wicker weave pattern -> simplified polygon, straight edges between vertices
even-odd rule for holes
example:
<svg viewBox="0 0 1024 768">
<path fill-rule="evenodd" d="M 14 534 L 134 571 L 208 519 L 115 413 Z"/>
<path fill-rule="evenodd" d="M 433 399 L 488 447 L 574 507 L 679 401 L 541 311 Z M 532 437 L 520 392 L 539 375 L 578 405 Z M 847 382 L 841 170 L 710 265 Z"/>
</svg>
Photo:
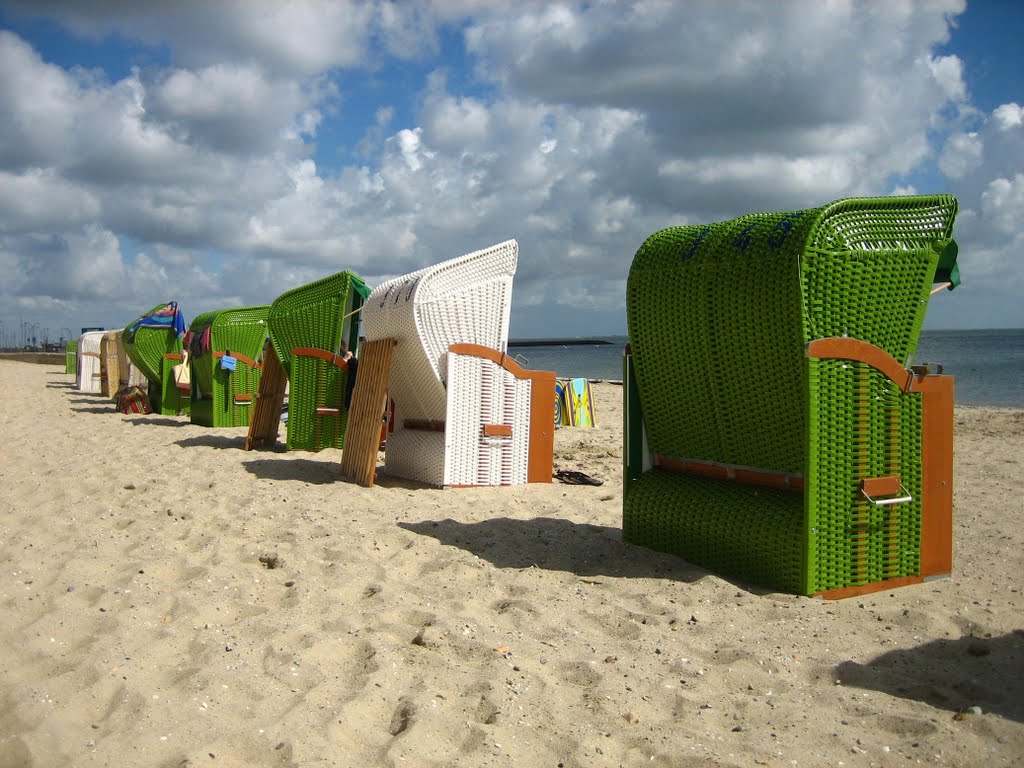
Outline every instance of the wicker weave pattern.
<svg viewBox="0 0 1024 768">
<path fill-rule="evenodd" d="M 182 341 L 171 329 L 163 328 L 139 327 L 130 340 L 124 333 L 122 337 L 122 342 L 128 357 L 149 383 L 149 396 L 153 411 L 165 415 L 174 415 L 179 412 L 178 403 L 163 403 L 164 354 L 180 354 L 182 350 Z M 152 314 L 170 302 L 163 302 L 144 313 L 134 321 L 126 325 L 126 329 L 132 328 L 138 320 Z"/>
<path fill-rule="evenodd" d="M 101 342 L 105 332 L 101 331 L 83 333 L 78 339 L 78 372 L 76 385 L 77 391 L 92 393 L 101 393 L 102 388 L 101 349 Z"/>
<path fill-rule="evenodd" d="M 503 352 L 507 349 L 512 282 L 517 264 L 518 244 L 510 240 L 384 283 L 373 290 L 364 309 L 364 331 L 367 339 L 395 338 L 398 342 L 389 380 L 389 392 L 396 405 L 396 417 L 443 420 L 446 412 L 445 378 L 447 350 L 452 343 L 475 343 Z"/>
<path fill-rule="evenodd" d="M 444 434 L 403 428 L 407 419 L 442 422 L 451 417 L 446 381 L 449 369 L 448 350 L 453 343 L 472 343 L 504 353 L 506 349 L 511 303 L 512 283 L 518 260 L 518 243 L 510 240 L 383 283 L 372 291 L 363 312 L 364 331 L 368 341 L 391 338 L 397 341 L 388 382 L 389 395 L 395 406 L 396 431 L 388 437 L 385 466 L 389 473 L 436 485 L 446 484 L 445 454 L 455 446 L 466 451 L 464 440 L 446 440 Z M 450 476 L 466 477 L 471 470 L 461 469 Z M 468 393 L 475 387 L 467 386 L 462 391 Z M 477 418 L 475 430 L 482 424 Z M 460 424 L 459 429 L 472 429 Z"/>
<path fill-rule="evenodd" d="M 123 337 L 123 344 L 128 356 L 150 382 L 160 381 L 163 355 L 169 353 L 181 353 L 182 347 L 181 340 L 169 329 L 160 328 L 140 327 L 131 340 Z M 126 329 L 133 327 L 138 320 L 151 314 L 165 306 L 168 302 L 164 302 L 154 307 L 126 326 Z"/>
<path fill-rule="evenodd" d="M 232 353 L 257 362 L 261 357 L 267 336 L 268 305 L 218 310 L 202 314 L 195 318 L 190 328 L 192 334 L 202 333 L 206 328 L 210 329 L 210 350 L 190 358 L 192 382 L 191 422 L 213 427 L 236 427 L 248 425 L 258 387 L 260 370 L 250 365 L 240 356 L 233 371 L 226 370 L 219 364 L 221 355 Z"/>
<path fill-rule="evenodd" d="M 268 317 L 270 337 L 285 373 L 291 374 L 291 350 L 302 347 L 320 349 L 333 353 L 338 353 L 343 338 L 350 349 L 355 351 L 358 339 L 358 316 L 353 313 L 362 305 L 363 299 L 360 291 L 366 292 L 365 284 L 353 272 L 343 271 L 285 292 L 272 303 Z"/>
<path fill-rule="evenodd" d="M 295 348 L 292 355 L 287 442 L 287 450 L 318 451 L 325 448 L 343 448 L 348 415 L 344 400 L 348 377 L 347 366 L 340 359 L 333 361 L 301 353 L 301 348 Z"/>
<path fill-rule="evenodd" d="M 906 362 L 916 346 L 938 258 L 952 234 L 957 202 L 949 196 L 845 199 L 814 210 L 750 215 L 710 225 L 672 228 L 653 234 L 636 253 L 626 291 L 636 388 L 651 453 L 802 476 L 806 484 L 802 494 L 653 471 L 628 484 L 623 508 L 626 539 L 674 552 L 706 566 L 781 589 L 807 593 L 917 574 L 920 536 L 921 404 L 868 365 L 805 358 L 806 345 L 817 338 L 850 337 L 867 342 Z M 867 503 L 858 492 L 860 479 L 897 474 L 915 502 L 883 508 Z M 762 516 L 774 517 L 796 528 L 766 532 Z"/>
<path fill-rule="evenodd" d="M 78 339 L 67 340 L 65 350 L 66 358 L 65 362 L 66 366 L 65 373 L 71 375 L 77 375 L 77 361 Z"/>
<path fill-rule="evenodd" d="M 182 355 L 175 353 L 167 353 L 162 361 L 160 386 L 161 384 L 161 413 L 166 414 L 173 414 L 186 415 L 190 414 L 191 404 L 190 392 L 179 389 L 174 376 L 173 367 L 183 362 Z"/>
<path fill-rule="evenodd" d="M 684 477 L 655 468 L 630 485 L 629 493 L 624 497 L 623 538 L 628 542 L 671 553 L 734 577 L 786 592 L 803 593 L 804 567 L 802 555 L 803 503 L 800 495 L 786 491 L 758 488 L 756 494 L 747 486 L 698 477 Z"/>
<path fill-rule="evenodd" d="M 413 429 L 399 429 L 388 436 L 386 444 L 385 467 L 388 474 L 437 487 L 444 486 L 445 456 L 445 434 L 441 432 Z"/>
<path fill-rule="evenodd" d="M 444 485 L 509 485 L 526 483 L 529 445 L 531 381 L 518 378 L 492 361 L 451 352 L 448 357 L 447 411 Z M 511 436 L 485 436 L 481 425 L 500 425 L 511 429 Z"/>
</svg>

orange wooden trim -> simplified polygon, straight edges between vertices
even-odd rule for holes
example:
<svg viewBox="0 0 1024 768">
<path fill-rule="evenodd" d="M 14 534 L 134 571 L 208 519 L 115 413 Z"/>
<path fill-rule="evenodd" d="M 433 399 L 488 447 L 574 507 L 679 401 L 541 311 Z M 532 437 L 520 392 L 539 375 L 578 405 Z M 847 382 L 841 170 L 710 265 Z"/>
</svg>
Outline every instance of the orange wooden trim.
<svg viewBox="0 0 1024 768">
<path fill-rule="evenodd" d="M 238 403 L 243 402 L 250 402 L 253 400 L 253 396 L 250 394 L 238 394 L 234 396 L 234 402 Z"/>
<path fill-rule="evenodd" d="M 918 387 L 922 393 L 922 505 L 920 567 L 922 576 L 930 577 L 952 573 L 953 464 L 954 408 L 954 379 L 950 375 L 919 377 Z"/>
<path fill-rule="evenodd" d="M 512 437 L 512 426 L 508 425 L 494 424 L 485 424 L 483 427 L 483 437 Z"/>
<path fill-rule="evenodd" d="M 556 374 L 552 371 L 533 371 L 528 373 L 532 380 L 531 389 L 529 449 L 527 472 L 527 483 L 552 483 L 554 438 L 554 422 L 553 417 L 555 402 L 555 392 Z"/>
<path fill-rule="evenodd" d="M 901 481 L 899 476 L 893 475 L 889 476 L 867 478 L 863 478 L 861 482 L 861 490 L 869 496 L 876 497 L 897 496 L 901 491 Z"/>
<path fill-rule="evenodd" d="M 348 367 L 346 362 L 340 355 L 316 348 L 301 347 L 292 349 L 292 355 L 297 356 L 318 358 L 334 365 L 342 370 L 347 370 Z"/>
<path fill-rule="evenodd" d="M 404 428 L 409 429 L 430 431 L 441 432 L 445 432 L 445 422 L 441 421 L 424 419 L 406 419 L 403 423 Z M 357 383 L 359 377 L 357 376 Z"/>
<path fill-rule="evenodd" d="M 694 460 L 685 460 L 653 453 L 651 458 L 653 466 L 659 467 L 675 473 L 700 476 L 783 490 L 802 491 L 804 487 L 804 479 L 801 475 L 760 469 L 734 466 L 726 464 Z"/>
<path fill-rule="evenodd" d="M 164 359 L 170 360 L 183 361 L 185 355 L 177 353 L 165 353 L 163 356 Z"/>
<path fill-rule="evenodd" d="M 255 368 L 256 364 L 254 360 L 243 354 L 239 353 L 232 353 L 231 356 L 236 358 L 237 360 L 246 364 L 251 368 Z M 213 354 L 214 359 L 218 359 L 224 356 L 228 353 L 224 351 L 218 351 Z"/>
<path fill-rule="evenodd" d="M 924 576 L 904 576 L 870 583 L 858 586 L 844 587 L 823 591 L 812 595 L 828 600 L 836 600 L 885 590 L 924 582 Z"/>
<path fill-rule="evenodd" d="M 896 359 L 880 348 L 859 339 L 836 337 L 813 340 L 807 347 L 807 356 L 812 358 L 835 359 L 845 359 L 865 363 L 878 370 L 898 385 L 905 391 L 909 391 L 915 377 L 902 366 Z"/>
<path fill-rule="evenodd" d="M 492 361 L 510 372 L 517 378 L 531 378 L 531 372 L 523 368 L 511 357 L 492 348 L 481 345 L 468 343 L 456 343 L 449 346 L 449 351 L 453 353 L 484 358 Z"/>
<path fill-rule="evenodd" d="M 315 415 L 320 416 L 337 416 L 341 414 L 341 409 L 332 407 L 320 406 L 315 409 Z"/>
</svg>

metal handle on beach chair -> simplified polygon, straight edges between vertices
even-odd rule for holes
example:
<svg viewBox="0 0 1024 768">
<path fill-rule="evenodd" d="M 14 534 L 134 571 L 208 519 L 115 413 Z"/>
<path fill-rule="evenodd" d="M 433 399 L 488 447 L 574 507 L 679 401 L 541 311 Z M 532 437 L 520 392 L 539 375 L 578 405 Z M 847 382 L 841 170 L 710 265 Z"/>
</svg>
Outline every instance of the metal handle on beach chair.
<svg viewBox="0 0 1024 768">
<path fill-rule="evenodd" d="M 910 502 L 914 499 L 896 475 L 876 478 L 866 478 L 861 481 L 860 492 L 869 502 L 877 506 L 888 506 Z M 874 498 L 883 495 L 889 496 L 889 498 Z M 898 492 L 903 495 L 894 496 Z"/>
</svg>

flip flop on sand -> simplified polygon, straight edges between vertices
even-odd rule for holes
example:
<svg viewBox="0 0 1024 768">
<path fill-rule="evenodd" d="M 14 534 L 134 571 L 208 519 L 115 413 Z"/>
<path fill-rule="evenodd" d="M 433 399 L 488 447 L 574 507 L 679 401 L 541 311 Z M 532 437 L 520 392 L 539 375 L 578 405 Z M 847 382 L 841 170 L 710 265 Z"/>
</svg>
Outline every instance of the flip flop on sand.
<svg viewBox="0 0 1024 768">
<path fill-rule="evenodd" d="M 570 484 L 599 486 L 603 484 L 603 480 L 597 479 L 579 471 L 563 470 L 557 470 L 553 476 L 563 483 Z"/>
</svg>

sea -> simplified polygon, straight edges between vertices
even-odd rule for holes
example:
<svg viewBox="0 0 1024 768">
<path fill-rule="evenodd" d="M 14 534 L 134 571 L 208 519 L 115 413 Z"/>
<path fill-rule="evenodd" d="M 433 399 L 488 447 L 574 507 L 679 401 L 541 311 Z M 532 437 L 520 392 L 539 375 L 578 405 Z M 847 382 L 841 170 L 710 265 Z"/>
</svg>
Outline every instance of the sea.
<svg viewBox="0 0 1024 768">
<path fill-rule="evenodd" d="M 1024 408 L 1024 329 L 1001 330 L 931 331 L 922 332 L 912 364 L 932 363 L 942 365 L 942 372 L 954 376 L 954 398 L 957 405 Z M 510 342 L 508 353 L 526 367 L 536 370 L 554 370 L 559 378 L 581 377 L 596 380 L 621 381 L 623 349 L 627 341 L 626 336 L 607 336 L 594 339 L 605 343 L 576 344 L 574 340 L 527 340 Z"/>
</svg>

